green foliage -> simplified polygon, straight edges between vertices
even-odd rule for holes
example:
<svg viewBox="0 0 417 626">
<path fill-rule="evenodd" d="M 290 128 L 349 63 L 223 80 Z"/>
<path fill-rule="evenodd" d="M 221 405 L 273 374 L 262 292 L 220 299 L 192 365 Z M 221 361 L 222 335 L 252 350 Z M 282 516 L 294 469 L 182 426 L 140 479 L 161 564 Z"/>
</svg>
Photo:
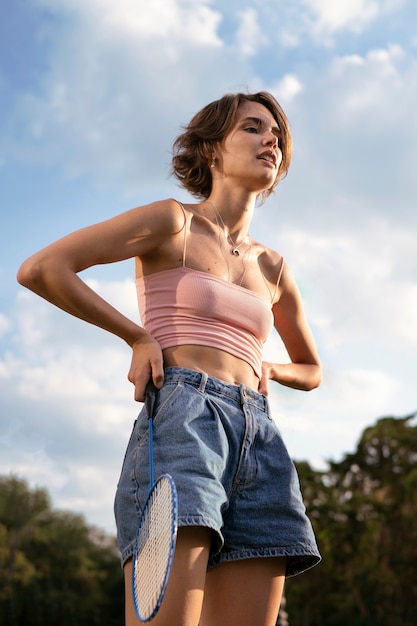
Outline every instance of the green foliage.
<svg viewBox="0 0 417 626">
<path fill-rule="evenodd" d="M 414 414 L 403 418 L 386 417 L 365 430 L 354 453 L 346 455 L 340 463 L 330 461 L 327 472 L 316 472 L 305 462 L 297 464 L 306 505 L 314 527 L 324 561 L 309 573 L 288 581 L 286 588 L 287 606 L 290 626 L 399 626 L 414 626 L 417 622 L 417 579 L 415 573 L 417 561 L 417 497 L 417 427 L 413 424 Z"/>
<path fill-rule="evenodd" d="M 289 580 L 285 586 L 289 626 L 415 626 L 417 622 L 417 578 L 415 574 L 417 559 L 417 427 L 414 423 L 415 414 L 404 418 L 386 417 L 365 430 L 354 453 L 346 455 L 340 462 L 329 461 L 327 471 L 314 471 L 307 462 L 297 463 L 305 502 L 314 527 L 324 561 L 306 574 Z M 121 626 L 123 622 L 123 580 L 114 538 L 86 525 L 82 517 L 66 512 L 52 511 L 47 492 L 41 489 L 30 490 L 25 482 L 13 477 L 0 477 L 0 626 L 41 626 L 58 624 L 62 626 Z"/>
<path fill-rule="evenodd" d="M 30 490 L 25 482 L 13 477 L 2 477 L 0 481 L 0 623 L 9 626 L 43 626 L 47 624 L 59 624 L 63 626 L 92 626 L 100 624 L 119 626 L 123 623 L 123 580 L 114 539 L 95 529 L 87 527 L 82 517 L 69 513 L 51 511 L 48 494 L 43 490 Z"/>
</svg>

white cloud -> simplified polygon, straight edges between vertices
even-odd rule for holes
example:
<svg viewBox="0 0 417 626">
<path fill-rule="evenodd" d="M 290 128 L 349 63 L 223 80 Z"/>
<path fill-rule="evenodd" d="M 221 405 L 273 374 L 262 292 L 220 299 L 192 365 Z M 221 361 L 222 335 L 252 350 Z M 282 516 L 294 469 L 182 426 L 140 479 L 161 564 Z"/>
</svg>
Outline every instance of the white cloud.
<svg viewBox="0 0 417 626">
<path fill-rule="evenodd" d="M 336 57 L 326 70 L 313 73 L 307 79 L 301 76 L 303 91 L 286 104 L 294 136 L 294 160 L 287 179 L 279 188 L 277 196 L 287 207 L 281 218 L 288 219 L 288 211 L 299 219 L 301 214 L 312 225 L 320 215 L 320 228 L 325 232 L 343 224 L 344 228 L 357 230 L 362 219 L 370 214 L 383 215 L 394 224 L 405 219 L 409 226 L 416 223 L 417 216 L 412 199 L 417 194 L 417 180 L 414 174 L 417 167 L 417 120 L 414 114 L 417 104 L 417 65 L 411 56 L 398 46 L 388 46 L 383 49 L 371 50 L 365 55 Z M 367 245 L 373 245 L 371 238 Z"/>
<path fill-rule="evenodd" d="M 303 86 L 301 81 L 296 75 L 292 74 L 286 74 L 277 84 L 269 87 L 270 91 L 274 94 L 281 103 L 286 106 L 299 94 L 303 91 Z"/>
<path fill-rule="evenodd" d="M 203 104 L 238 85 L 270 89 L 284 102 L 294 133 L 294 162 L 288 178 L 256 216 L 252 235 L 283 252 L 299 282 L 324 364 L 324 385 L 310 395 L 271 385 L 271 404 L 295 457 L 319 461 L 352 450 L 361 430 L 382 414 L 402 415 L 415 409 L 417 270 L 415 250 L 417 141 L 417 64 L 404 45 L 385 45 L 364 52 L 365 47 L 316 63 L 310 39 L 318 46 L 335 41 L 338 32 L 363 29 L 378 17 L 374 2 L 309 2 L 309 11 L 299 11 L 300 3 L 264 3 L 168 2 L 36 0 L 39 5 L 68 15 L 49 34 L 50 56 L 45 73 L 39 76 L 38 89 L 19 96 L 6 152 L 61 167 L 67 174 L 89 180 L 118 178 L 118 189 L 134 188 L 140 200 L 151 188 L 153 196 L 164 194 L 170 143 L 182 123 Z M 56 505 L 80 508 L 101 525 L 112 527 L 112 500 L 123 453 L 137 407 L 127 378 L 130 354 L 123 342 L 66 315 L 28 293 L 20 291 L 12 315 L 0 315 L 0 330 L 9 342 L 0 359 L 2 418 L 0 426 L 0 472 L 14 471 L 52 489 Z M 138 318 L 133 280 L 112 281 L 96 278 L 113 270 L 108 267 L 87 272 L 89 284 L 129 316 Z M 234 29 L 239 11 L 248 36 L 237 34 L 248 55 L 236 57 L 236 33 L 225 28 L 225 12 Z M 285 351 L 277 336 L 268 342 L 268 359 L 286 360 Z M 398 10 L 398 2 L 379 2 L 378 12 Z M 285 46 L 300 46 L 291 59 Z M 265 59 L 258 54 L 260 43 L 268 54 Z M 39 216 L 28 216 L 26 230 Z"/>
<path fill-rule="evenodd" d="M 10 330 L 10 323 L 7 317 L 4 315 L 0 313 L 0 337 L 5 334 Z"/>
<path fill-rule="evenodd" d="M 356 231 L 320 234 L 315 230 L 305 231 L 301 230 L 287 231 L 282 235 L 289 255 L 293 258 L 296 272 L 306 278 L 305 291 L 310 303 L 309 310 L 316 325 L 326 337 L 333 350 L 337 351 L 342 344 L 360 340 L 366 334 L 367 339 L 394 347 L 401 344 L 405 352 L 411 355 L 417 348 L 416 300 L 417 280 L 417 262 L 415 254 L 415 234 L 405 229 L 392 227 L 385 219 L 371 219 L 367 225 L 362 224 L 360 230 Z"/>
<path fill-rule="evenodd" d="M 2 418 L 0 426 L 0 474 L 13 473 L 29 479 L 32 485 L 48 486 L 56 506 L 87 513 L 90 521 L 109 530 L 113 531 L 112 502 L 125 447 L 139 406 L 133 399 L 133 388 L 126 378 L 131 359 L 129 349 L 122 341 L 65 314 L 30 293 L 20 292 L 16 303 L 14 319 L 10 321 L 14 337 L 12 346 L 0 360 L 0 392 L 2 399 Z M 131 310 L 134 299 L 134 286 L 132 281 L 104 284 L 99 281 L 89 280 L 102 295 L 111 299 L 117 291 L 119 307 L 126 313 Z"/>
<path fill-rule="evenodd" d="M 415 282 L 410 293 L 407 283 L 413 280 L 413 268 L 399 282 L 395 272 L 401 262 L 395 256 L 401 246 L 407 257 L 414 250 L 412 233 L 390 232 L 390 246 L 379 259 L 373 258 L 373 250 L 364 245 L 371 230 L 376 250 L 387 235 L 388 224 L 374 224 L 368 233 L 362 231 L 356 240 L 351 233 L 331 237 L 301 230 L 284 230 L 283 235 L 289 258 L 302 288 L 309 318 L 317 332 L 324 364 L 324 382 L 321 388 L 308 394 L 271 384 L 270 399 L 273 413 L 295 458 L 308 460 L 319 468 L 327 458 L 339 458 L 353 449 L 361 431 L 379 416 L 391 411 L 395 414 L 411 410 L 409 380 L 403 374 L 405 364 L 414 362 L 416 334 L 412 308 L 406 319 L 404 306 L 413 306 L 417 291 Z M 15 472 L 51 489 L 55 506 L 86 512 L 90 522 L 113 531 L 112 501 L 123 455 L 137 407 L 133 400 L 133 389 L 126 379 L 130 356 L 129 349 L 119 340 L 61 312 L 32 294 L 21 291 L 17 299 L 12 324 L 13 346 L 1 361 L 0 382 L 4 414 L 0 431 L 0 473 Z M 136 316 L 136 298 L 132 279 L 108 282 L 95 278 L 91 269 L 88 283 L 126 314 Z M 364 350 L 380 344 L 386 352 L 400 352 L 401 369 L 394 358 L 391 371 L 379 357 L 363 360 Z M 275 334 L 267 344 L 266 359 L 287 361 L 282 344 Z"/>
<path fill-rule="evenodd" d="M 116 307 L 125 315 L 137 321 L 139 317 L 136 290 L 134 279 L 134 266 L 132 262 L 130 269 L 132 273 L 131 278 L 127 278 L 122 281 L 117 281 L 99 280 L 93 277 L 86 279 L 87 284 L 94 290 Z M 94 269 L 90 273 L 94 274 Z"/>
<path fill-rule="evenodd" d="M 265 81 L 254 75 L 248 59 L 262 39 L 257 37 L 262 19 L 269 15 L 253 8 L 240 8 L 243 24 L 250 24 L 246 41 L 241 28 L 238 36 L 245 44 L 249 57 L 240 57 L 236 65 L 236 49 L 220 43 L 215 17 L 219 15 L 206 1 L 194 5 L 188 2 L 146 3 L 142 12 L 126 10 L 127 4 L 95 0 L 91 3 L 62 1 L 57 7 L 71 6 L 78 19 L 70 21 L 64 33 L 57 31 L 49 71 L 42 79 L 42 92 L 21 97 L 16 120 L 16 135 L 22 139 L 19 146 L 10 146 L 9 153 L 18 152 L 25 158 L 59 164 L 70 177 L 88 176 L 100 180 L 120 178 L 126 190 L 147 191 L 166 180 L 170 159 L 170 144 L 181 126 L 200 105 L 237 85 L 249 85 L 253 90 L 265 86 Z M 360 157 L 368 159 L 367 151 L 357 151 L 357 140 L 365 141 L 372 131 L 372 141 L 381 141 L 381 129 L 390 129 L 401 120 L 415 127 L 416 71 L 400 46 L 391 45 L 362 55 L 340 56 L 327 68 L 307 78 L 293 71 L 272 82 L 271 90 L 289 107 L 289 112 L 302 110 L 311 127 L 303 132 L 302 142 L 311 135 L 312 141 L 324 140 L 320 147 L 328 151 L 322 165 L 334 167 L 335 175 L 330 177 L 333 184 L 339 184 L 347 169 L 341 157 L 358 159 L 358 170 L 367 171 Z M 131 32 L 135 22 L 152 23 L 151 34 L 158 26 L 158 14 L 163 6 L 169 12 L 193 21 L 205 7 L 214 17 L 205 24 L 207 35 L 197 43 L 184 36 L 177 19 L 167 20 L 174 34 L 155 36 Z M 416 147 L 404 132 L 405 152 L 400 142 L 391 143 L 396 153 L 393 160 L 399 177 L 412 170 Z M 343 149 L 333 159 L 337 137 L 343 139 Z M 108 20 L 118 23 L 116 30 L 108 27 Z M 269 37 L 269 29 L 263 29 L 262 37 Z M 320 133 L 321 122 L 329 127 Z M 320 154 L 313 167 L 320 167 Z M 313 176 L 323 175 L 311 169 Z"/>
<path fill-rule="evenodd" d="M 362 35 L 379 20 L 384 27 L 383 19 L 392 20 L 393 15 L 400 13 L 401 9 L 406 6 L 408 0 L 300 0 L 298 18 L 293 27 L 293 31 L 301 41 L 301 33 L 306 37 L 311 38 L 318 47 L 335 47 L 338 35 L 342 33 L 352 33 L 356 35 Z"/>
<path fill-rule="evenodd" d="M 285 48 L 295 48 L 299 46 L 302 38 L 296 33 L 290 30 L 281 28 L 278 35 L 278 40 L 281 45 Z"/>
<path fill-rule="evenodd" d="M 316 469 L 324 468 L 326 460 L 340 460 L 345 453 L 353 452 L 363 430 L 381 417 L 387 415 L 393 406 L 393 400 L 402 387 L 395 378 L 378 369 L 333 369 L 326 366 L 324 370 L 324 378 L 322 386 L 313 392 L 296 392 L 272 385 L 270 391 L 271 412 L 283 435 L 292 456 L 298 460 L 308 460 Z M 405 407 L 397 404 L 393 413 L 400 416 L 403 409 L 405 413 L 411 409 L 409 405 Z"/>
<path fill-rule="evenodd" d="M 12 157 L 31 162 L 57 165 L 71 178 L 88 176 L 99 181 L 121 177 L 126 189 L 145 190 L 166 179 L 170 161 L 170 146 L 181 126 L 201 105 L 231 89 L 231 79 L 235 85 L 248 84 L 248 71 L 244 62 L 235 66 L 235 48 L 225 50 L 217 31 L 221 17 L 208 0 L 191 3 L 187 1 L 161 0 L 157 2 L 141 2 L 96 0 L 92 2 L 37 0 L 39 4 L 60 15 L 71 14 L 64 27 L 48 31 L 51 53 L 47 71 L 42 77 L 39 90 L 19 95 L 14 114 L 14 123 L 8 127 L 8 152 Z"/>
<path fill-rule="evenodd" d="M 217 35 L 217 28 L 221 19 L 221 14 L 210 7 L 210 0 L 194 0 L 193 4 L 185 0 L 153 0 L 149 3 L 145 0 L 91 0 L 87 3 L 82 0 L 36 0 L 40 6 L 69 13 L 81 22 L 86 23 L 93 29 L 90 34 L 108 42 L 121 38 L 132 42 L 135 39 L 164 41 L 164 47 L 173 36 L 178 41 L 192 43 L 198 46 L 203 45 L 222 45 Z"/>
<path fill-rule="evenodd" d="M 402 79 L 400 70 L 401 62 L 405 57 L 404 50 L 398 45 L 391 45 L 384 49 L 374 49 L 369 51 L 366 56 L 352 55 L 335 59 L 330 69 L 337 82 L 343 81 L 345 85 L 345 92 L 347 96 L 338 110 L 339 115 L 347 119 L 361 112 L 369 112 L 372 107 L 377 115 L 380 122 L 381 113 L 387 119 L 393 114 L 380 104 L 394 99 L 394 94 L 407 88 Z M 384 130 L 380 128 L 380 132 Z"/>
<path fill-rule="evenodd" d="M 239 24 L 236 35 L 237 45 L 239 53 L 246 57 L 252 56 L 258 52 L 260 47 L 267 41 L 258 21 L 258 14 L 253 8 L 249 8 L 238 13 Z"/>
<path fill-rule="evenodd" d="M 303 0 L 303 4 L 311 10 L 316 19 L 315 26 L 317 34 L 329 32 L 330 33 L 343 29 L 347 29 L 359 32 L 371 21 L 377 17 L 380 11 L 378 3 L 374 0 L 339 0 L 332 2 L 325 0 Z"/>
<path fill-rule="evenodd" d="M 0 443 L 7 453 L 2 454 L 1 471 L 24 471 L 40 481 L 51 472 L 57 477 L 52 487 L 57 495 L 65 488 L 68 493 L 75 489 L 73 473 L 82 473 L 86 467 L 111 465 L 117 475 L 120 461 L 134 414 L 133 390 L 126 379 L 129 362 L 129 352 L 120 341 L 90 326 L 61 313 L 37 297 L 24 293 L 18 298 L 14 327 L 16 349 L 2 360 L 4 366 L 0 379 L 5 406 L 13 406 L 13 413 L 6 412 L 2 424 Z M 332 414 L 349 412 L 375 416 L 375 410 L 382 409 L 395 386 L 393 381 L 389 384 L 386 374 L 357 369 L 351 372 L 335 363 L 336 367 L 326 385 L 324 392 L 305 394 L 271 385 L 271 400 L 278 419 L 297 438 L 303 438 L 314 427 L 314 420 L 320 416 L 323 428 Z M 120 306 L 127 312 L 132 306 L 132 296 L 126 281 L 119 284 L 95 283 L 101 294 L 112 299 L 117 293 Z M 285 353 L 277 336 L 270 340 L 266 356 L 285 361 Z M 306 250 L 306 239 L 298 239 L 297 251 L 304 250 L 307 257 L 312 248 Z M 348 283 L 345 272 L 349 270 L 347 262 L 339 271 L 340 282 Z M 340 343 L 342 338 L 335 331 L 340 320 L 333 318 L 330 323 Z M 309 310 L 315 322 L 317 311 L 308 297 Z M 356 331 L 351 331 L 345 341 L 355 341 Z M 334 445 L 344 446 L 334 431 Z M 315 453 L 324 453 L 325 447 L 318 446 Z M 363 397 L 368 397 L 370 406 L 364 405 Z M 328 272 L 322 279 L 332 279 Z M 36 465 L 36 471 L 31 470 L 30 463 Z M 37 333 L 30 332 L 36 325 Z M 88 449 L 96 441 L 94 449 Z M 31 410 L 24 409 L 27 403 Z M 376 396 L 379 404 L 375 406 Z"/>
<path fill-rule="evenodd" d="M 375 368 L 345 367 L 341 361 L 335 366 L 324 365 L 323 382 L 321 387 L 309 393 L 293 391 L 272 384 L 270 388 L 270 398 L 271 412 L 281 431 L 288 446 L 291 455 L 298 460 L 308 460 L 316 469 L 325 469 L 326 460 L 340 461 L 345 454 L 353 452 L 364 429 L 374 423 L 381 417 L 389 415 L 400 417 L 414 411 L 415 405 L 410 400 L 410 393 L 403 403 L 402 395 L 405 387 L 402 380 L 375 364 Z"/>
</svg>

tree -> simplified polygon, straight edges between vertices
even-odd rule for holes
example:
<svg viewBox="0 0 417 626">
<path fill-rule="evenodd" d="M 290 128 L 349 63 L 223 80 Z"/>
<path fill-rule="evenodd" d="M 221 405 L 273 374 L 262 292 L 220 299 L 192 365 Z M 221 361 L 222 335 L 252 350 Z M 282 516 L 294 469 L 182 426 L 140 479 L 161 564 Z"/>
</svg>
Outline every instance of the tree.
<svg viewBox="0 0 417 626">
<path fill-rule="evenodd" d="M 324 561 L 305 575 L 289 579 L 285 588 L 286 606 L 279 619 L 293 626 L 413 626 L 417 623 L 417 580 L 415 574 L 417 558 L 417 429 L 414 414 L 403 418 L 385 417 L 364 431 L 354 453 L 345 455 L 340 462 L 329 461 L 327 471 L 316 471 L 306 462 L 296 463 L 306 504 Z M 58 623 L 62 626 L 120 626 L 123 622 L 123 581 L 114 537 L 86 525 L 81 516 L 52 510 L 47 492 L 41 489 L 30 490 L 25 482 L 13 477 L 0 477 L 0 623 L 9 626 L 41 626 Z"/>
<path fill-rule="evenodd" d="M 306 463 L 297 464 L 308 510 L 314 525 L 324 562 L 305 576 L 288 581 L 286 591 L 290 626 L 372 626 L 411 626 L 417 622 L 417 584 L 415 574 L 417 559 L 417 526 L 415 522 L 417 511 L 417 431 L 414 414 L 403 418 L 385 417 L 364 431 L 354 453 L 346 455 L 340 463 L 330 461 L 327 472 L 316 472 Z"/>
<path fill-rule="evenodd" d="M 123 622 L 123 581 L 115 541 L 96 529 L 88 527 L 81 516 L 66 512 L 52 512 L 48 496 L 44 490 L 30 490 L 25 482 L 10 477 L 0 479 L 0 623 L 9 626 L 43 626 L 47 624 L 59 624 L 63 626 L 91 626 L 104 623 L 108 626 L 119 625 Z"/>
<path fill-rule="evenodd" d="M 0 477 L 0 599 L 6 597 L 11 591 L 12 585 L 17 584 L 28 585 L 36 576 L 35 568 L 22 550 L 23 546 L 35 528 L 37 519 L 45 512 L 49 510 L 50 505 L 47 493 L 43 490 L 29 491 L 26 484 L 13 477 L 8 479 Z"/>
</svg>

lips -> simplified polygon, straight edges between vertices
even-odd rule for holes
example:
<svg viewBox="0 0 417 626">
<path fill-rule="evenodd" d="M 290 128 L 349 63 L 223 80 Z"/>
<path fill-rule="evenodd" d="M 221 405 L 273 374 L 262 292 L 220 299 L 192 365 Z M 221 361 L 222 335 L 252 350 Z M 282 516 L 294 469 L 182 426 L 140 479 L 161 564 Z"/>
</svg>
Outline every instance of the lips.
<svg viewBox="0 0 417 626">
<path fill-rule="evenodd" d="M 276 168 L 277 158 L 274 152 L 270 151 L 266 151 L 262 153 L 257 157 L 260 160 L 264 160 L 271 163 Z"/>
</svg>

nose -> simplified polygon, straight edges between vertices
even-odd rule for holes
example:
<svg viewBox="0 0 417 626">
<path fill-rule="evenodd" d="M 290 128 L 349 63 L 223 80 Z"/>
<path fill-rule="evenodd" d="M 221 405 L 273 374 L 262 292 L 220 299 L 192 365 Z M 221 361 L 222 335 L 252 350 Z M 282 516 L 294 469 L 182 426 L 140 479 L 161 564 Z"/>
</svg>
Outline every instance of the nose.
<svg viewBox="0 0 417 626">
<path fill-rule="evenodd" d="M 278 145 L 278 139 L 275 133 L 270 130 L 266 130 L 264 137 L 264 144 L 272 147 L 277 147 Z"/>
</svg>

